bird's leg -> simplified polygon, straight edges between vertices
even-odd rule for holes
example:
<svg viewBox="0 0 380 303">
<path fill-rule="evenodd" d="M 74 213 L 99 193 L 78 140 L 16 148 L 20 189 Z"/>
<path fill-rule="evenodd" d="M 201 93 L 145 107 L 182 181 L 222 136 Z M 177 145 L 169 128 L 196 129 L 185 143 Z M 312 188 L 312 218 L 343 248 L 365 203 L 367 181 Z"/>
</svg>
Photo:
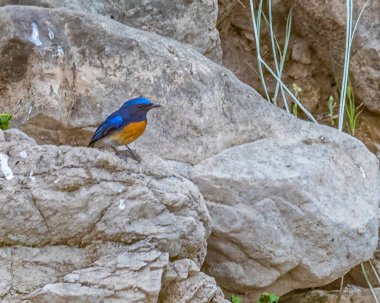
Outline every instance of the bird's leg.
<svg viewBox="0 0 380 303">
<path fill-rule="evenodd" d="M 117 155 L 119 152 L 119 150 L 115 147 L 111 145 L 109 145 L 114 151 Z"/>
<path fill-rule="evenodd" d="M 128 150 L 128 151 L 132 158 L 133 159 L 139 163 L 141 163 L 142 158 L 135 152 L 126 145 L 125 145 Z"/>
</svg>

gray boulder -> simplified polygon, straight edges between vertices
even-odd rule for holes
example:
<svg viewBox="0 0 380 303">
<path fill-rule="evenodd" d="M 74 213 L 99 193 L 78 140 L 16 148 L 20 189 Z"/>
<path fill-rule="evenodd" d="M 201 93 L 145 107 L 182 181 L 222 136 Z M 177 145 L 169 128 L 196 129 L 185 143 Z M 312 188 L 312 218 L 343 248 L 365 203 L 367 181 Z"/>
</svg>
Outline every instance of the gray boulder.
<svg viewBox="0 0 380 303">
<path fill-rule="evenodd" d="M 206 241 L 210 233 L 210 218 L 202 196 L 194 184 L 172 172 L 162 159 L 147 154 L 143 157 L 150 160 L 138 165 L 130 160 L 126 161 L 111 154 L 94 149 L 76 148 L 65 146 L 39 145 L 19 131 L 12 129 L 4 133 L 0 130 L 0 245 L 0 295 L 3 302 L 20 302 L 24 299 L 30 302 L 157 302 L 162 287 L 174 280 L 162 276 L 173 276 L 169 269 L 175 267 L 168 259 L 192 265 L 191 275 L 198 275 L 206 253 Z M 197 282 L 198 291 L 211 293 L 210 286 L 215 293 L 219 293 L 220 303 L 224 300 L 214 280 L 208 276 L 208 284 Z M 193 277 L 188 283 L 195 283 Z M 190 279 L 189 275 L 180 280 Z"/>
<path fill-rule="evenodd" d="M 172 40 L 126 26 L 107 18 L 59 9 L 54 10 L 34 7 L 8 6 L 0 8 L 0 63 L 0 108 L 15 115 L 15 125 L 24 122 L 40 113 L 72 126 L 81 128 L 98 125 L 104 118 L 120 106 L 125 99 L 143 95 L 161 103 L 165 107 L 150 114 L 148 130 L 137 143 L 138 150 L 144 148 L 166 158 L 192 163 L 196 163 L 231 146 L 249 142 L 272 133 L 282 133 L 297 127 L 285 113 L 268 104 L 251 88 L 243 84 L 228 70 L 210 61 L 193 49 Z"/>
<path fill-rule="evenodd" d="M 108 241 L 126 244 L 147 240 L 158 250 L 169 255 L 172 261 L 190 259 L 200 266 L 205 257 L 205 241 L 211 229 L 201 195 L 193 183 L 182 178 L 172 183 L 169 176 L 178 177 L 173 170 L 193 178 L 207 197 L 215 225 L 205 268 L 208 272 L 215 272 L 217 280 L 231 291 L 253 294 L 277 284 L 274 277 L 287 283 L 280 291 L 288 291 L 302 284 L 290 277 L 294 264 L 299 264 L 296 279 L 302 279 L 304 287 L 320 284 L 336 277 L 350 266 L 366 259 L 373 251 L 377 238 L 375 217 L 379 197 L 374 195 L 378 185 L 378 163 L 360 142 L 331 128 L 318 126 L 298 119 L 267 103 L 251 88 L 241 83 L 231 72 L 207 59 L 196 51 L 178 42 L 126 26 L 107 18 L 65 10 L 10 6 L 0 8 L 0 76 L 0 107 L 15 115 L 15 123 L 20 124 L 41 113 L 71 127 L 84 128 L 95 126 L 130 97 L 143 94 L 165 106 L 149 114 L 149 125 L 145 135 L 133 146 L 148 162 L 139 167 L 101 152 L 80 148 L 43 146 L 33 145 L 33 155 L 46 156 L 32 162 L 39 165 L 41 180 L 39 186 L 26 185 L 34 189 L 21 197 L 15 194 L 13 180 L 4 183 L 17 200 L 11 202 L 23 209 L 28 207 L 38 223 L 23 230 L 24 216 L 9 212 L 8 218 L 14 218 L 10 225 L 17 233 L 7 239 L 7 245 L 42 243 L 88 245 L 94 241 Z M 288 230 L 280 230 L 285 214 L 278 213 L 274 201 L 260 207 L 270 207 L 274 222 L 270 227 L 251 203 L 259 198 L 249 183 L 254 175 L 249 165 L 259 165 L 267 174 L 266 187 L 259 190 L 281 200 L 286 206 L 303 202 L 316 210 L 307 214 L 312 223 L 321 218 L 322 224 L 315 234 L 306 233 L 310 227 L 300 211 L 284 208 L 303 224 L 297 229 L 290 224 Z M 313 187 L 322 189 L 324 203 L 331 201 L 342 207 L 343 203 L 338 197 L 345 182 L 352 186 L 352 177 L 347 175 L 350 168 L 356 179 L 355 188 L 362 186 L 356 194 L 349 187 L 347 198 L 347 210 L 356 207 L 365 189 L 363 207 L 359 205 L 355 211 L 358 221 L 347 226 L 337 219 L 347 213 L 343 209 L 325 219 Z M 326 255 L 308 251 L 312 239 L 324 244 L 321 234 L 328 240 L 333 227 L 344 230 L 341 240 L 334 238 L 352 254 L 338 270 L 335 266 L 338 258 L 329 257 L 334 264 L 321 273 L 319 264 L 325 262 Z M 257 224 L 253 234 L 244 228 L 233 235 L 226 232 L 219 245 L 231 245 L 219 256 L 215 236 L 219 232 L 221 216 L 213 207 L 213 196 L 236 206 L 236 210 L 223 213 L 225 222 L 234 222 L 243 205 L 247 211 L 243 216 L 248 224 Z M 307 265 L 297 254 L 290 259 L 281 254 L 289 251 L 289 242 L 266 243 L 261 247 L 254 246 L 254 239 L 231 241 L 246 235 L 273 233 L 276 228 L 289 238 L 294 240 L 299 253 L 311 253 Z M 281 184 L 276 178 L 276 165 L 293 158 L 285 149 L 300 148 L 304 164 L 284 169 L 284 181 L 293 184 L 288 195 L 278 192 Z M 146 193 L 128 185 L 128 190 L 134 203 L 127 220 L 117 207 L 123 207 L 118 188 L 127 188 L 127 181 L 134 185 L 136 174 L 141 180 L 141 185 L 149 188 Z M 195 272 L 192 282 L 179 279 L 173 288 L 207 285 L 213 280 Z M 321 178 L 317 178 L 318 168 L 315 153 L 321 156 L 321 162 L 332 166 L 336 180 L 330 185 L 331 178 L 320 168 Z M 224 198 L 211 185 L 217 182 L 224 165 L 229 170 L 222 184 L 233 185 L 232 189 L 221 188 Z M 250 271 L 245 271 L 247 259 L 253 265 L 262 262 L 268 266 L 255 266 L 255 282 Z M 47 220 L 43 219 L 30 204 L 33 196 Z M 240 158 L 251 148 L 258 150 L 256 158 Z M 352 249 L 350 237 L 356 227 L 361 227 L 356 231 L 357 249 Z M 306 188 L 296 187 L 294 176 L 303 176 Z M 99 183 L 95 185 L 85 166 L 95 170 Z M 11 167 L 16 165 L 15 157 L 23 150 L 8 153 Z M 62 203 L 68 214 L 62 220 L 56 206 Z M 77 209 L 83 209 L 92 222 L 89 227 Z M 229 156 L 234 149 L 222 151 L 240 145 L 236 161 Z M 81 200 L 73 202 L 77 191 L 83 191 L 86 203 Z M 50 129 L 49 143 L 65 144 L 65 138 L 55 141 Z M 29 183 L 30 166 L 22 165 L 23 173 Z M 226 276 L 221 277 L 213 266 L 219 263 Z M 234 259 L 228 272 L 223 262 L 230 258 Z M 221 159 L 222 165 L 208 166 L 216 159 Z M 158 201 L 170 201 L 166 210 Z M 271 153 L 256 147 L 262 143 Z M 332 252 L 335 244 L 330 244 L 325 250 Z M 153 186 L 145 178 L 154 177 Z M 66 160 L 75 165 L 62 166 Z M 130 220 L 141 216 L 147 220 Z M 13 148 L 19 148 L 20 144 L 16 141 Z M 242 273 L 235 282 L 236 273 Z M 43 124 L 53 125 L 46 119 Z M 301 245 L 302 236 L 307 244 Z M 306 231 L 301 236 L 297 230 Z M 171 297 L 177 299 L 178 295 L 173 293 Z M 252 209 L 258 217 L 253 218 Z"/>
<path fill-rule="evenodd" d="M 271 138 L 267 138 L 228 149 L 196 165 L 192 171 L 192 178 L 206 199 L 213 223 L 213 231 L 208 243 L 208 252 L 204 268 L 226 291 L 246 294 L 247 298 L 256 297 L 264 291 L 271 291 L 281 295 L 295 289 L 325 285 L 341 276 L 359 263 L 370 258 L 377 246 L 379 194 L 379 175 L 378 162 L 375 155 L 357 156 L 366 149 L 358 142 L 351 150 L 342 149 L 331 133 L 329 137 L 317 137 Z"/>
<path fill-rule="evenodd" d="M 118 0 L 96 1 L 60 0 L 0 0 L 0 6 L 9 5 L 29 5 L 50 8 L 65 8 L 85 13 L 98 14 L 102 15 L 127 25 L 144 30 L 156 33 L 163 36 L 177 40 L 186 44 L 190 45 L 215 62 L 221 62 L 222 56 L 221 46 L 218 32 L 216 28 L 216 22 L 218 10 L 217 0 L 197 1 L 190 1 L 180 0 L 174 1 L 158 0 L 150 0 L 146 1 L 134 0 L 122 1 Z"/>
</svg>

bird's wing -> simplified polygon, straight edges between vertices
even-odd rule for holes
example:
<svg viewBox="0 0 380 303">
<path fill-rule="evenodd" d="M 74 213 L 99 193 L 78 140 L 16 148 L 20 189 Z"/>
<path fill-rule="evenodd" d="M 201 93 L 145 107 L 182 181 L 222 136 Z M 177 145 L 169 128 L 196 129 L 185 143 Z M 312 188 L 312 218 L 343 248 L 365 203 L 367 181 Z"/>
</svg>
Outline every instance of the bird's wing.
<svg viewBox="0 0 380 303">
<path fill-rule="evenodd" d="M 111 134 L 123 125 L 123 117 L 120 115 L 111 115 L 98 127 L 93 136 L 88 146 L 92 146 L 96 143 L 95 142 L 105 137 L 106 136 Z"/>
</svg>

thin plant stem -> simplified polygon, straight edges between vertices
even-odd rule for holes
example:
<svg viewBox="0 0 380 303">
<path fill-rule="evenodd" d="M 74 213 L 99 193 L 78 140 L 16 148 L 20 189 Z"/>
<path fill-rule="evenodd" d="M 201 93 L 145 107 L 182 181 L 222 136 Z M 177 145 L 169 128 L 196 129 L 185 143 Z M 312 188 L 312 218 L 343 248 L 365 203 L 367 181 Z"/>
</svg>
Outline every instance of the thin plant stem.
<svg viewBox="0 0 380 303">
<path fill-rule="evenodd" d="M 279 73 L 281 77 L 283 70 L 287 52 L 288 47 L 290 38 L 290 34 L 292 21 L 292 8 L 291 8 L 288 15 L 286 27 L 286 32 L 284 48 L 283 53 L 281 56 L 280 66 L 280 70 Z M 279 86 L 280 86 L 279 83 L 276 83 L 276 86 L 274 98 L 276 100 L 278 94 Z"/>
<path fill-rule="evenodd" d="M 311 120 L 315 123 L 318 124 L 317 120 L 313 117 L 313 116 L 302 104 L 293 94 L 281 80 L 282 79 L 279 79 L 272 69 L 265 63 L 265 61 L 260 58 L 261 61 L 264 66 L 272 75 L 280 84 L 291 97 L 294 101 L 302 110 L 309 118 Z"/>
<path fill-rule="evenodd" d="M 283 52 L 281 55 L 279 77 L 281 79 L 282 74 L 286 57 L 290 38 L 290 34 L 292 21 L 292 8 L 291 8 L 288 15 L 286 27 L 286 33 L 284 47 Z M 282 94 L 285 107 L 288 113 L 291 111 L 289 111 L 288 100 L 287 102 L 286 96 L 282 90 Z M 280 85 L 277 81 L 274 97 L 275 102 L 277 100 L 278 92 Z"/>
<path fill-rule="evenodd" d="M 281 57 L 282 54 L 280 46 L 277 39 L 275 35 L 274 34 L 274 38 L 276 46 L 276 47 Z M 262 13 L 263 18 L 268 26 L 269 28 L 269 21 L 264 12 L 263 15 Z"/>
<path fill-rule="evenodd" d="M 349 66 L 350 60 L 351 44 L 352 26 L 352 22 L 353 0 L 346 0 L 346 40 L 345 57 L 343 75 L 341 90 L 342 91 L 340 101 L 339 117 L 338 128 L 341 132 L 343 130 L 344 116 L 345 105 L 346 99 L 346 92 L 348 77 Z"/>
<path fill-rule="evenodd" d="M 376 303 L 380 303 L 379 302 L 377 298 L 376 294 L 371 283 L 372 282 L 370 282 L 365 269 L 363 263 L 361 263 L 361 269 L 364 277 L 370 289 L 373 296 L 373 299 L 374 297 Z"/>
<path fill-rule="evenodd" d="M 240 0 L 236 0 L 242 7 L 246 8 L 246 7 Z"/>
<path fill-rule="evenodd" d="M 357 27 L 364 11 L 370 0 L 367 0 L 363 6 L 359 14 L 354 27 L 353 32 L 352 30 L 351 41 L 355 38 L 354 37 L 355 33 L 357 29 Z"/>
<path fill-rule="evenodd" d="M 279 79 L 281 79 L 281 75 L 280 75 L 278 62 L 277 57 L 277 53 L 274 38 L 273 24 L 272 15 L 272 5 L 271 0 L 268 0 L 268 6 L 269 24 L 270 34 L 272 50 L 273 54 L 274 63 L 277 74 Z M 277 105 L 277 99 L 273 99 L 274 104 Z M 284 94 L 284 92 L 282 87 L 281 85 L 281 90 L 283 96 Z"/>
<path fill-rule="evenodd" d="M 263 0 L 260 0 L 257 16 L 257 18 L 256 19 L 253 0 L 250 0 L 250 5 L 253 25 L 256 45 L 256 50 L 257 54 L 258 66 L 259 75 L 265 92 L 266 97 L 269 102 L 271 102 L 268 91 L 265 81 L 261 64 L 260 40 L 260 30 L 261 20 L 262 4 Z"/>
<path fill-rule="evenodd" d="M 339 293 L 338 297 L 337 302 L 338 303 L 340 302 L 343 290 L 344 282 L 344 276 L 345 276 L 344 274 L 341 278 L 340 289 L 339 288 Z"/>
<path fill-rule="evenodd" d="M 380 284 L 380 279 L 379 274 L 378 274 L 376 269 L 373 265 L 370 259 L 369 262 L 369 263 L 377 279 L 379 284 Z"/>
<path fill-rule="evenodd" d="M 289 16 L 291 17 L 292 13 L 292 8 L 290 11 L 287 22 L 285 42 L 284 46 L 284 50 L 282 54 L 282 52 L 273 30 L 272 25 L 273 24 L 271 12 L 271 2 L 269 5 L 269 11 L 270 21 L 263 12 L 262 16 L 270 29 L 272 47 L 272 51 L 274 54 L 274 58 L 276 65 L 277 74 L 279 79 L 281 79 L 283 69 L 286 57 L 287 50 L 289 43 L 291 24 L 291 20 Z M 281 90 L 282 96 L 286 111 L 290 113 L 288 102 L 284 91 L 282 86 L 280 86 L 278 82 L 276 82 L 276 86 L 275 93 L 273 98 L 273 102 L 276 106 L 277 104 L 278 92 L 281 87 Z M 278 61 L 275 56 L 276 56 L 275 50 L 274 50 L 272 38 L 274 41 L 276 46 L 279 53 L 280 59 L 280 68 L 278 71 Z M 290 24 L 289 21 L 290 20 Z"/>
</svg>

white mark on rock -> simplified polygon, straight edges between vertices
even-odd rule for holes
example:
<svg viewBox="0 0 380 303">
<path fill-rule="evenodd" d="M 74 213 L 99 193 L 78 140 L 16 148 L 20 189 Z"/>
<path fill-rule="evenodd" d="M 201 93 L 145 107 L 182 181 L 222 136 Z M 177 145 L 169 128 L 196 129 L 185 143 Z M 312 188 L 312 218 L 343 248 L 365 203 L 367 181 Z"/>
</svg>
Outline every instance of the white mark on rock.
<svg viewBox="0 0 380 303">
<path fill-rule="evenodd" d="M 39 34 L 37 24 L 34 22 L 32 22 L 32 34 L 30 38 L 30 41 L 36 45 L 37 46 L 43 45 L 42 44 L 42 43 L 39 37 Z"/>
<path fill-rule="evenodd" d="M 363 227 L 358 227 L 357 230 L 358 234 L 362 236 L 364 235 L 367 229 L 367 226 L 361 226 Z"/>
<path fill-rule="evenodd" d="M 64 55 L 64 52 L 62 46 L 58 45 L 57 50 L 57 55 L 60 57 Z"/>
<path fill-rule="evenodd" d="M 77 283 L 80 279 L 80 275 L 75 273 L 70 273 L 72 274 L 67 274 L 64 278 L 64 282 L 71 283 Z"/>
<path fill-rule="evenodd" d="M 32 111 L 33 107 L 34 106 L 30 106 L 28 114 L 30 115 Z"/>
<path fill-rule="evenodd" d="M 35 181 L 35 177 L 33 175 L 33 170 L 31 170 L 29 176 L 29 178 L 33 181 Z"/>
<path fill-rule="evenodd" d="M 14 177 L 13 173 L 9 166 L 8 165 L 8 159 L 9 157 L 7 155 L 0 153 L 0 155 L 1 169 L 4 174 L 6 179 L 9 180 L 13 179 Z"/>
<path fill-rule="evenodd" d="M 26 159 L 28 157 L 27 152 L 23 150 L 23 152 L 22 150 L 19 154 L 21 158 Z"/>
<path fill-rule="evenodd" d="M 126 206 L 126 204 L 125 206 L 126 200 L 124 199 L 120 199 L 119 206 L 119 208 L 120 210 L 124 210 Z"/>
<path fill-rule="evenodd" d="M 363 178 L 366 178 L 366 175 L 363 168 L 360 166 L 359 167 L 359 168 L 362 174 Z"/>
<path fill-rule="evenodd" d="M 53 40 L 55 36 L 54 35 L 53 31 L 50 29 L 49 30 L 48 34 L 50 39 Z"/>
</svg>

